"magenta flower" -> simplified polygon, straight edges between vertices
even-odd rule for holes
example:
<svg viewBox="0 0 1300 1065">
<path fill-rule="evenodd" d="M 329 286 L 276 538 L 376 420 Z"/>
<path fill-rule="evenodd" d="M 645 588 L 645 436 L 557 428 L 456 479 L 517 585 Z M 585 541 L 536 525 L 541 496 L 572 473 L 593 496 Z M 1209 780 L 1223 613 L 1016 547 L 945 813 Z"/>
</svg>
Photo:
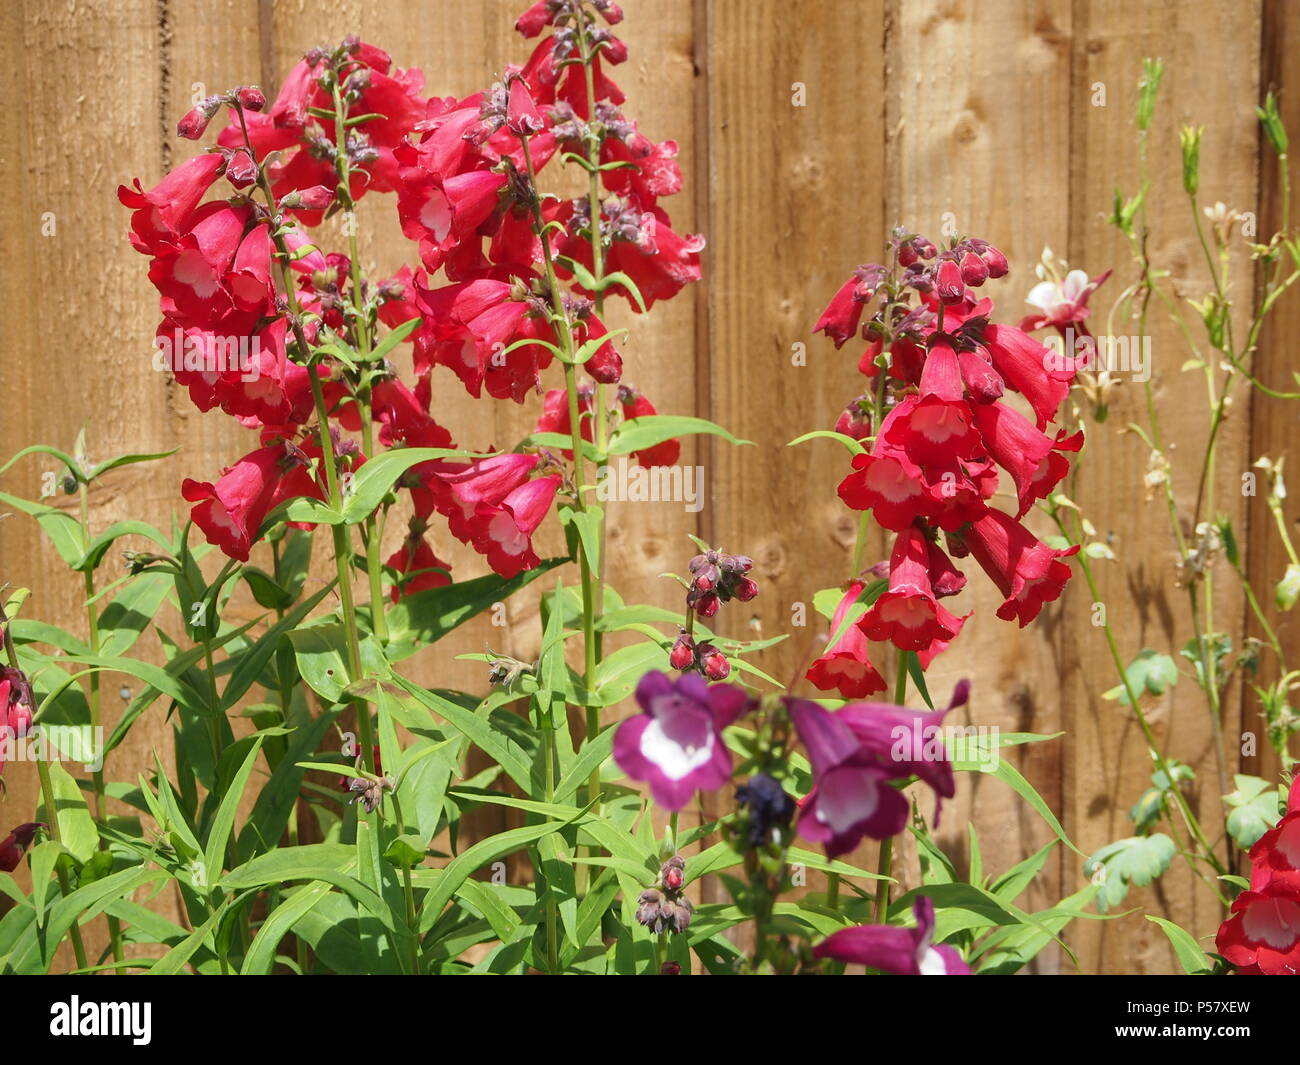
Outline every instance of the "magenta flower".
<svg viewBox="0 0 1300 1065">
<path fill-rule="evenodd" d="M 815 956 L 864 966 L 897 975 L 970 975 L 969 967 L 955 948 L 931 943 L 934 927 L 934 905 L 928 897 L 918 895 L 913 904 L 913 913 L 917 923 L 913 929 L 883 925 L 862 925 L 844 929 L 834 933 L 814 949 Z"/>
<path fill-rule="evenodd" d="M 939 729 L 946 714 L 968 700 L 968 682 L 958 683 L 950 705 L 942 711 L 916 711 L 890 704 L 854 703 L 833 712 L 809 700 L 787 699 L 790 716 L 813 765 L 813 788 L 802 801 L 797 832 L 807 840 L 823 845 L 829 858 L 852 851 L 864 837 L 888 839 L 906 826 L 910 805 L 894 784 L 916 776 L 936 791 L 936 825 L 942 799 L 955 795 L 953 772 Z"/>
<path fill-rule="evenodd" d="M 613 757 L 620 768 L 632 779 L 649 782 L 655 802 L 673 812 L 688 804 L 697 790 L 716 790 L 728 782 L 731 772 L 731 759 L 721 732 L 749 707 L 749 697 L 742 689 L 728 685 L 709 686 L 699 675 L 687 674 L 674 680 L 662 672 L 649 672 L 639 682 L 635 697 L 644 712 L 622 721 L 613 741 Z"/>
</svg>

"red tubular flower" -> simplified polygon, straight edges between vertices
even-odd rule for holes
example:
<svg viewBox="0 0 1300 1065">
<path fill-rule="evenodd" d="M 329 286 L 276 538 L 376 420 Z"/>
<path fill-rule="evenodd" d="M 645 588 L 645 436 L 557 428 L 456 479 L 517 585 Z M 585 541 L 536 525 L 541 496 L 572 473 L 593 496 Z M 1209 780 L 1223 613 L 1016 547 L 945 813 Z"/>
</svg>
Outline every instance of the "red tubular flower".
<svg viewBox="0 0 1300 1065">
<path fill-rule="evenodd" d="M 1077 554 L 1078 545 L 1065 550 L 1054 549 L 1040 541 L 1020 523 L 998 510 L 991 509 L 962 532 L 962 540 L 978 563 L 1006 598 L 996 615 L 1004 620 L 1016 620 L 1022 628 L 1036 617 L 1044 604 L 1058 599 L 1071 574 L 1070 566 L 1060 559 Z"/>
<path fill-rule="evenodd" d="M 271 280 L 272 248 L 269 225 L 261 224 L 252 229 L 241 241 L 229 269 L 222 279 L 235 307 L 240 311 L 273 313 L 275 289 Z"/>
<path fill-rule="evenodd" d="M 672 438 L 653 446 L 633 453 L 633 456 L 642 467 L 673 466 L 679 461 L 681 448 L 680 440 Z M 657 414 L 656 409 L 649 399 L 635 389 L 629 386 L 619 386 L 618 399 L 625 420 Z M 589 420 L 583 428 L 590 426 Z"/>
<path fill-rule="evenodd" d="M 25 851 L 30 845 L 37 830 L 46 827 L 41 823 L 27 823 L 17 826 L 0 844 L 0 870 L 11 873 L 17 869 Z"/>
<path fill-rule="evenodd" d="M 633 164 L 633 168 L 625 166 L 601 172 L 603 183 L 615 195 L 628 196 L 644 207 L 654 206 L 658 199 L 681 192 L 684 178 L 677 160 L 678 144 L 672 139 L 657 144 L 638 131 L 635 123 L 626 123 L 627 128 L 606 136 L 602 143 L 601 164 L 615 163 Z"/>
<path fill-rule="evenodd" d="M 278 441 L 248 454 L 226 469 L 215 484 L 187 479 L 182 484 L 182 497 L 195 504 L 190 515 L 210 542 L 230 557 L 246 563 L 253 543 L 265 518 L 274 507 L 285 500 L 297 497 L 325 498 L 309 472 L 305 452 L 284 441 Z"/>
<path fill-rule="evenodd" d="M 843 624 L 847 615 L 856 602 L 864 586 L 863 580 L 853 580 L 849 585 L 834 613 L 831 624 L 832 637 L 839 631 L 839 637 L 808 669 L 805 676 L 817 688 L 824 691 L 837 691 L 844 699 L 858 699 L 886 689 L 886 683 L 870 661 L 868 655 L 868 641 L 856 623 Z"/>
<path fill-rule="evenodd" d="M 432 488 L 434 505 L 449 521 L 450 531 L 463 542 L 472 542 L 475 530 L 472 523 L 480 507 L 497 507 L 514 491 L 527 482 L 530 475 L 540 461 L 536 455 L 508 453 L 472 461 L 462 466 L 449 464 L 438 472 Z"/>
<path fill-rule="evenodd" d="M 1216 950 L 1243 974 L 1262 975 L 1300 975 L 1300 891 L 1283 882 L 1271 882 L 1261 891 L 1251 890 L 1243 892 L 1234 900 L 1229 918 L 1222 924 L 1216 937 Z"/>
<path fill-rule="evenodd" d="M 426 115 L 426 101 L 421 94 L 424 79 L 420 70 L 394 68 L 386 51 L 359 41 L 349 56 L 353 64 L 348 77 L 356 97 L 349 102 L 350 114 L 376 116 L 348 129 L 354 156 L 350 193 L 355 201 L 371 191 L 390 192 L 400 184 L 395 151 Z M 331 160 L 314 155 L 309 146 L 313 132 L 336 143 L 337 135 L 332 120 L 311 114 L 312 109 L 332 110 L 333 102 L 329 93 L 318 84 L 320 56 L 310 55 L 293 67 L 271 108 L 261 113 L 245 111 L 243 117 L 253 149 L 260 159 L 272 152 L 281 153 L 267 170 L 277 201 L 293 192 L 320 185 L 332 190 L 337 187 L 337 175 Z M 218 143 L 227 148 L 244 147 L 244 130 L 236 116 L 219 135 Z M 292 209 L 308 225 L 318 225 L 322 212 L 301 206 Z"/>
<path fill-rule="evenodd" d="M 1040 431 L 1054 419 L 1075 375 L 1072 361 L 1067 360 L 1063 367 L 1061 359 L 1021 330 L 1011 326 L 990 324 L 984 328 L 984 340 L 994 367 L 1004 380 L 1024 396 L 1036 414 Z"/>
<path fill-rule="evenodd" d="M 1274 827 L 1265 833 L 1252 847 L 1249 854 L 1252 864 L 1251 889 L 1255 891 L 1265 891 L 1271 883 L 1300 894 L 1300 775 L 1296 775 L 1291 785 L 1286 812 Z"/>
<path fill-rule="evenodd" d="M 545 315 L 549 312 L 540 299 L 523 294 L 522 285 L 488 276 L 430 291 L 415 283 L 417 298 L 432 331 L 426 350 L 433 360 L 453 370 L 476 399 L 484 388 L 496 398 L 509 398 L 521 403 L 539 384 L 540 374 L 553 360 L 550 349 L 537 342 L 506 351 L 518 341 L 531 339 L 556 344 L 556 335 Z M 416 364 L 417 373 L 428 373 L 428 367 Z"/>
<path fill-rule="evenodd" d="M 908 527 L 916 517 L 931 513 L 932 506 L 918 467 L 900 449 L 888 448 L 879 440 L 872 454 L 857 454 L 852 461 L 853 472 L 846 476 L 838 487 L 838 495 L 851 509 L 863 511 L 871 510 L 878 524 L 887 529 L 898 532 Z"/>
<path fill-rule="evenodd" d="M 29 733 L 33 720 L 33 696 L 30 683 L 24 671 L 11 667 L 0 667 L 0 771 L 4 764 L 4 756 L 12 740 L 24 737 Z"/>
<path fill-rule="evenodd" d="M 939 604 L 931 584 L 931 556 L 928 538 L 922 530 L 914 524 L 898 534 L 890 559 L 889 589 L 879 597 L 858 624 L 869 640 L 891 642 L 900 649 L 916 651 L 927 649 L 935 641 L 950 641 L 959 632 L 962 621 Z"/>
<path fill-rule="evenodd" d="M 193 228 L 171 245 L 164 248 L 150 264 L 149 278 L 164 298 L 164 309 L 174 308 L 174 316 L 191 323 L 204 324 L 229 312 L 234 305 L 224 281 L 242 241 L 252 211 L 247 207 L 212 202 L 192 216 Z"/>
<path fill-rule="evenodd" d="M 974 455 L 980 439 L 973 425 L 973 417 L 966 399 L 959 361 L 950 341 L 945 337 L 938 337 L 928 352 L 921 377 L 919 398 L 909 397 L 899 404 L 888 424 L 882 427 L 882 437 L 890 444 L 905 451 L 918 465 L 938 459 L 964 458 Z"/>
<path fill-rule="evenodd" d="M 486 556 L 494 571 L 503 577 L 509 578 L 538 565 L 540 561 L 533 549 L 531 537 L 547 514 L 561 481 L 559 474 L 529 480 L 512 491 L 498 505 L 480 504 L 470 522 L 474 549 Z"/>
<path fill-rule="evenodd" d="M 680 235 L 673 231 L 667 213 L 658 205 L 641 210 L 635 205 L 611 198 L 604 203 L 602 226 L 612 232 L 605 266 L 607 273 L 623 272 L 632 279 L 649 309 L 657 300 L 673 298 L 683 287 L 701 278 L 700 253 L 705 245 L 704 237 L 696 235 Z M 557 241 L 557 252 L 581 263 L 588 268 L 592 267 L 590 241 L 582 232 L 587 223 L 573 212 L 573 202 L 567 202 L 553 216 L 566 224 L 566 235 Z M 610 290 L 623 295 L 635 311 L 642 309 L 623 286 Z M 592 295 L 580 286 L 575 286 L 588 295 Z M 560 270 L 567 280 L 568 271 Z"/>
<path fill-rule="evenodd" d="M 449 574 L 450 565 L 437 557 L 422 531 L 415 530 L 424 524 L 417 519 L 412 524 L 412 529 L 400 548 L 387 560 L 386 565 L 403 577 L 392 587 L 390 595 L 394 603 L 404 596 L 436 587 L 448 586 L 451 582 Z"/>
<path fill-rule="evenodd" d="M 1013 409 L 1001 403 L 977 404 L 974 410 L 976 423 L 989 455 L 1010 474 L 1017 488 L 1019 507 L 1016 517 L 1022 518 L 1037 500 L 1045 497 L 1069 472 L 1069 461 L 1061 451 L 1078 452 L 1084 443 L 1082 431 L 1067 437 L 1063 430 L 1054 441 L 1045 435 Z"/>
<path fill-rule="evenodd" d="M 165 245 L 176 242 L 182 234 L 189 231 L 188 221 L 224 168 L 224 160 L 221 154 L 215 152 L 197 156 L 176 167 L 156 186 L 146 192 L 142 189 L 139 179 L 135 179 L 133 188 L 119 186 L 117 192 L 119 202 L 133 211 L 130 240 L 136 250 L 148 255 L 158 255 Z"/>
</svg>

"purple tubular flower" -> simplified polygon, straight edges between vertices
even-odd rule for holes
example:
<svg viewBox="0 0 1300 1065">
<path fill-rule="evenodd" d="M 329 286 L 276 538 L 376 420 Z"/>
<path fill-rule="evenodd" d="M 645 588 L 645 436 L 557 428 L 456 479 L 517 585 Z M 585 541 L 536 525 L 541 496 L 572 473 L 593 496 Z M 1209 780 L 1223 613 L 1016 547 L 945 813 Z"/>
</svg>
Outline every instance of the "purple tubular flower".
<svg viewBox="0 0 1300 1065">
<path fill-rule="evenodd" d="M 852 851 L 864 836 L 883 840 L 903 830 L 910 810 L 906 798 L 890 783 L 916 776 L 931 786 L 936 794 L 936 825 L 942 799 L 955 794 L 953 771 L 938 729 L 947 713 L 967 702 L 969 685 L 964 681 L 957 685 L 950 705 L 942 711 L 918 711 L 883 703 L 852 703 L 834 713 L 809 700 L 787 699 L 790 716 L 813 765 L 814 787 L 803 800 L 797 832 L 809 841 L 822 844 L 830 858 Z"/>
<path fill-rule="evenodd" d="M 815 948 L 814 953 L 818 958 L 829 958 L 848 963 L 858 964 L 897 975 L 970 975 L 969 967 L 955 948 L 931 943 L 934 926 L 934 905 L 928 897 L 918 895 L 913 902 L 913 913 L 917 923 L 913 929 L 880 925 L 864 925 L 843 929 L 833 934 Z"/>
<path fill-rule="evenodd" d="M 717 790 L 730 779 L 732 759 L 722 739 L 722 730 L 749 708 L 750 699 L 742 689 L 728 685 L 709 686 L 699 675 L 687 674 L 674 680 L 662 672 L 649 672 L 639 682 L 635 697 L 644 712 L 622 721 L 614 737 L 613 754 L 616 763 L 632 779 L 649 782 L 654 801 L 672 812 L 687 806 L 697 790 Z"/>
</svg>

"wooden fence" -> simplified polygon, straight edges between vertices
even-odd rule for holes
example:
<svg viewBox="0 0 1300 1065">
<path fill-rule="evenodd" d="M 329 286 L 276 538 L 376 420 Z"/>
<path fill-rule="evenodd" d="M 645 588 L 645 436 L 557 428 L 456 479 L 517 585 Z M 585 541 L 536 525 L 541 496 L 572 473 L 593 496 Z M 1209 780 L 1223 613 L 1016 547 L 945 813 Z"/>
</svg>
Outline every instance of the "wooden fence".
<svg viewBox="0 0 1300 1065">
<path fill-rule="evenodd" d="M 1206 279 L 1179 183 L 1178 124 L 1204 124 L 1201 199 L 1256 213 L 1261 234 L 1271 233 L 1279 196 L 1252 111 L 1269 85 L 1280 88 L 1293 135 L 1300 136 L 1300 6 L 1259 0 L 654 0 L 628 0 L 621 32 L 632 52 L 617 76 L 645 133 L 678 140 L 687 189 L 670 204 L 677 230 L 706 234 L 705 281 L 638 323 L 625 351 L 628 375 L 665 411 L 709 416 L 758 447 L 689 446 L 682 460 L 704 466 L 709 494 L 704 509 L 615 507 L 610 538 L 613 582 L 627 595 L 670 605 L 680 592 L 657 575 L 684 566 L 690 533 L 755 558 L 762 589 L 752 624 L 768 635 L 789 630 L 793 605 L 846 578 L 856 521 L 835 496 L 845 459 L 831 444 L 784 447 L 797 434 L 828 426 L 859 389 L 855 354 L 810 335 L 820 309 L 855 264 L 877 258 L 894 221 L 937 235 L 946 217 L 1006 251 L 1013 274 L 991 287 L 1003 320 L 1017 320 L 1044 245 L 1090 273 L 1118 267 L 1097 301 L 1105 307 L 1133 273 L 1124 243 L 1107 221 L 1114 188 L 1137 189 L 1133 108 L 1142 57 L 1163 56 L 1167 69 L 1151 140 L 1153 253 L 1199 289 Z M 38 441 L 68 448 L 84 424 L 91 455 L 181 449 L 163 464 L 121 469 L 93 493 L 94 525 L 135 517 L 166 524 L 185 475 L 205 479 L 250 448 L 250 435 L 218 412 L 201 416 L 148 359 L 158 308 L 114 189 L 136 175 L 147 185 L 196 149 L 173 134 L 193 95 L 251 82 L 272 90 L 304 50 L 356 32 L 425 72 L 429 93 L 465 95 L 529 53 L 511 26 L 526 0 L 58 0 L 9 0 L 0 12 L 0 296 L 7 350 L 0 362 L 0 454 Z M 1116 681 L 1082 581 L 1026 632 L 994 619 L 995 600 L 981 578 L 967 631 L 931 674 L 937 694 L 965 675 L 974 681 L 971 723 L 1065 735 L 1013 755 L 1085 853 L 1130 831 L 1126 811 L 1149 782 L 1150 762 L 1132 715 L 1099 695 Z M 1118 429 L 1140 414 L 1141 389 L 1122 385 L 1108 424 L 1090 436 L 1077 500 L 1119 557 L 1098 566 L 1103 595 L 1127 656 L 1146 646 L 1175 655 L 1188 634 L 1164 511 L 1141 500 L 1147 451 Z M 1266 586 L 1282 567 L 1261 499 L 1242 499 L 1238 479 L 1258 454 L 1283 451 L 1296 429 L 1293 411 L 1242 395 L 1225 429 L 1217 494 L 1245 536 L 1249 567 Z M 996 780 L 964 776 L 941 837 L 960 862 L 968 860 L 967 824 L 977 829 L 986 869 L 1001 870 L 1051 838 L 1040 819 Z M 1192 492 L 1207 422 L 1200 376 L 1179 372 L 1187 351 L 1163 321 L 1152 330 L 1156 391 L 1180 497 Z M 26 613 L 77 628 L 82 592 L 26 517 L 0 523 L 0 581 L 33 589 Z M 1066 936 L 1084 972 L 1163 972 L 1175 968 L 1162 933 L 1140 917 L 1075 923 Z M 1196 805 L 1217 824 L 1208 726 L 1188 683 L 1151 710 L 1167 751 L 1201 771 Z M 473 403 L 447 374 L 436 410 L 461 441 L 509 446 L 531 429 L 537 406 Z M 1214 899 L 1177 866 L 1154 890 L 1134 892 L 1130 901 L 1206 934 L 1218 923 Z M 513 608 L 506 632 L 476 621 L 450 640 L 453 651 L 535 649 L 535 605 Z M 369 265 L 393 267 L 412 255 L 397 231 L 391 200 L 364 204 L 362 252 Z M 1291 300 L 1268 335 L 1256 365 L 1264 380 L 1287 384 L 1300 301 Z M 114 756 L 113 777 L 131 779 L 171 732 L 155 712 Z M 483 690 L 481 670 L 439 649 L 415 660 L 419 679 Z M 0 828 L 29 819 L 37 788 L 30 765 L 9 765 Z M 1040 907 L 1080 885 L 1082 858 L 1060 848 L 1030 901 Z M 815 634 L 809 626 L 763 659 L 769 673 L 789 677 Z M 0 477 L 2 489 L 35 498 L 43 468 L 33 459 Z M 1235 689 L 1223 723 L 1228 735 L 1260 727 Z M 1242 602 L 1221 600 L 1220 622 L 1238 645 L 1246 629 Z M 476 555 L 442 541 L 460 575 L 482 572 Z M 792 362 L 793 345 L 807 344 L 807 365 Z M 1074 969 L 1057 954 L 1043 968 Z"/>
</svg>

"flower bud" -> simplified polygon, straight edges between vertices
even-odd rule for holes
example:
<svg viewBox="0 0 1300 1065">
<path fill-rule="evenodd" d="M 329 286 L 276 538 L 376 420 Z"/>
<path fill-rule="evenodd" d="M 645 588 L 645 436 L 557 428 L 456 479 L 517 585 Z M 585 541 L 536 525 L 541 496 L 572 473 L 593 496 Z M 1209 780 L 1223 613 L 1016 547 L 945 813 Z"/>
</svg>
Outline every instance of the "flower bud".
<svg viewBox="0 0 1300 1065">
<path fill-rule="evenodd" d="M 1263 127 L 1266 137 L 1274 151 L 1279 155 L 1287 155 L 1288 147 L 1288 137 L 1278 109 L 1276 96 L 1271 90 L 1266 96 L 1264 106 L 1257 109 L 1257 114 Z"/>
<path fill-rule="evenodd" d="M 868 408 L 869 402 L 868 398 L 864 395 L 858 397 L 842 411 L 835 425 L 835 431 L 859 441 L 865 439 L 871 435 L 871 416 Z"/>
<path fill-rule="evenodd" d="M 936 285 L 937 293 L 942 303 L 946 305 L 954 304 L 961 301 L 965 293 L 961 270 L 956 262 L 950 259 L 945 259 L 939 265 L 936 276 Z"/>
<path fill-rule="evenodd" d="M 702 672 L 708 679 L 715 681 L 723 680 L 730 674 L 731 668 L 726 656 L 718 649 L 710 644 L 704 644 L 699 647 L 699 665 Z"/>
<path fill-rule="evenodd" d="M 1189 196 L 1196 196 L 1199 185 L 1199 160 L 1200 142 L 1204 127 L 1193 127 L 1189 125 L 1182 127 L 1179 134 L 1182 153 L 1182 171 L 1184 188 Z"/>
<path fill-rule="evenodd" d="M 669 660 L 672 667 L 680 671 L 684 671 L 694 668 L 697 663 L 697 651 L 692 637 L 682 630 L 670 651 Z"/>
<path fill-rule="evenodd" d="M 1291 562 L 1287 568 L 1284 575 L 1275 588 L 1275 601 L 1278 608 L 1284 611 L 1289 611 L 1294 607 L 1300 595 L 1300 565 Z"/>
<path fill-rule="evenodd" d="M 756 583 L 753 579 L 746 576 L 741 576 L 736 582 L 733 594 L 736 599 L 742 602 L 747 602 L 755 598 L 758 594 L 759 589 Z"/>
<path fill-rule="evenodd" d="M 511 82 L 509 90 L 509 100 L 506 125 L 512 133 L 519 137 L 530 136 L 539 132 L 544 128 L 544 121 L 522 77 L 515 77 Z"/>
<path fill-rule="evenodd" d="M 241 148 L 231 153 L 226 162 L 225 175 L 228 181 L 237 189 L 243 189 L 252 185 L 257 181 L 258 173 L 258 167 L 245 149 Z"/>
<path fill-rule="evenodd" d="M 1004 254 L 992 245 L 988 245 L 979 254 L 988 269 L 988 275 L 990 279 L 997 279 L 1006 275 L 1009 270 L 1009 264 Z"/>
<path fill-rule="evenodd" d="M 266 98 L 261 89 L 255 86 L 242 86 L 236 90 L 235 95 L 240 107 L 246 110 L 257 112 L 262 111 L 266 104 Z"/>
<path fill-rule="evenodd" d="M 180 137 L 191 140 L 197 140 L 202 137 L 209 123 L 221 104 L 221 98 L 217 96 L 210 96 L 205 98 L 181 118 L 177 126 L 177 132 Z"/>
<path fill-rule="evenodd" d="M 963 255 L 960 265 L 962 279 L 966 285 L 973 287 L 979 287 L 989 278 L 988 266 L 981 257 L 971 250 Z"/>
<path fill-rule="evenodd" d="M 693 607 L 697 615 L 702 618 L 710 618 L 716 615 L 721 602 L 720 598 L 715 592 L 709 591 L 699 595 L 692 603 L 691 596 L 695 594 L 688 595 L 688 601 Z"/>
</svg>

